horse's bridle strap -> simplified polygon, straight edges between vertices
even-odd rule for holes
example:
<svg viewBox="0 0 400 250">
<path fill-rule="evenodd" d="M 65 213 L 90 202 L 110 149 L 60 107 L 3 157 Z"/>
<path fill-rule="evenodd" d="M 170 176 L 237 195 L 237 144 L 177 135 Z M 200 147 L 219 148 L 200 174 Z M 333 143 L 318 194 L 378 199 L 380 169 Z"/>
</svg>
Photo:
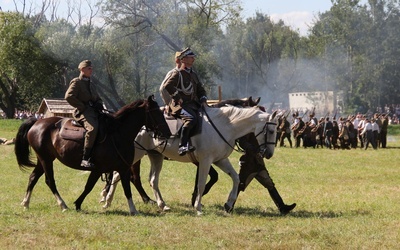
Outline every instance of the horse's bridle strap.
<svg viewBox="0 0 400 250">
<path fill-rule="evenodd" d="M 224 137 L 213 122 L 210 118 L 204 107 L 202 105 L 202 109 L 205 114 L 207 117 L 207 118 L 212 126 L 221 138 L 228 146 L 237 152 L 243 153 L 245 151 L 241 151 L 236 149 L 231 145 L 229 143 Z"/>
</svg>

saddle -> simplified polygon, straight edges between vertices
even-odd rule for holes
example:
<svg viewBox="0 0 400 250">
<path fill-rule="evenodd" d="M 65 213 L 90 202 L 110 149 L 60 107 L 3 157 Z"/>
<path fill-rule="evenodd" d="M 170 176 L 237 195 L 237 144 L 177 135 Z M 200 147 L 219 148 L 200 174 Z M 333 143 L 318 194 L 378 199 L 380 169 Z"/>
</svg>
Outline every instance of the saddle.
<svg viewBox="0 0 400 250">
<path fill-rule="evenodd" d="M 182 129 L 183 123 L 182 119 L 178 118 L 175 117 L 165 112 L 164 111 L 164 116 L 167 123 L 169 127 L 171 133 L 171 137 L 170 138 L 180 137 L 180 134 Z M 202 125 L 202 120 L 203 114 L 204 113 L 200 112 L 198 114 L 198 122 L 195 127 L 191 130 L 190 135 L 190 137 L 201 133 Z"/>
<path fill-rule="evenodd" d="M 83 121 L 78 121 L 72 118 L 63 118 L 54 125 L 59 129 L 59 133 L 60 137 L 66 140 L 71 140 L 75 141 L 80 142 L 84 141 L 85 135 L 87 130 L 83 127 Z M 109 114 L 105 113 L 101 113 L 99 117 L 98 132 L 95 139 L 95 144 L 102 143 L 106 139 L 107 135 L 117 129 L 117 126 L 113 122 Z"/>
<path fill-rule="evenodd" d="M 85 136 L 86 130 L 80 123 L 71 118 L 63 118 L 54 125 L 59 129 L 59 131 L 60 137 L 66 140 L 83 141 Z"/>
</svg>

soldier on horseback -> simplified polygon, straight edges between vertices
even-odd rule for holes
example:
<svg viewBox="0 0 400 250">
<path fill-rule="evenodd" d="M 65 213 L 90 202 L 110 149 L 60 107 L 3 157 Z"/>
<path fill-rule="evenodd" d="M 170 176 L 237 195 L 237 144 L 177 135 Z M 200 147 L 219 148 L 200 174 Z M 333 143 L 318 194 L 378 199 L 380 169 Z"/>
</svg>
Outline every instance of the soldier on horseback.
<svg viewBox="0 0 400 250">
<path fill-rule="evenodd" d="M 197 75 L 192 69 L 195 59 L 195 55 L 190 48 L 187 48 L 178 54 L 177 59 L 179 59 L 181 63 L 179 70 L 174 70 L 169 76 L 169 78 L 164 80 L 164 86 L 171 97 L 172 101 L 168 104 L 172 115 L 182 119 L 183 123 L 181 134 L 181 139 L 178 151 L 179 155 L 183 156 L 188 152 L 194 151 L 195 147 L 191 145 L 190 140 L 191 130 L 198 124 L 198 111 L 202 105 L 206 105 L 207 97 L 206 92 Z"/>
<path fill-rule="evenodd" d="M 83 156 L 81 163 L 82 167 L 92 168 L 94 166 L 89 160 L 95 141 L 98 130 L 98 118 L 99 114 L 98 110 L 103 110 L 103 103 L 99 96 L 93 83 L 90 78 L 93 70 L 91 61 L 85 60 L 79 64 L 78 68 L 80 72 L 79 76 L 71 80 L 68 90 L 66 91 L 65 98 L 69 104 L 75 108 L 73 115 L 74 119 L 82 122 L 86 130 L 84 145 Z"/>
</svg>

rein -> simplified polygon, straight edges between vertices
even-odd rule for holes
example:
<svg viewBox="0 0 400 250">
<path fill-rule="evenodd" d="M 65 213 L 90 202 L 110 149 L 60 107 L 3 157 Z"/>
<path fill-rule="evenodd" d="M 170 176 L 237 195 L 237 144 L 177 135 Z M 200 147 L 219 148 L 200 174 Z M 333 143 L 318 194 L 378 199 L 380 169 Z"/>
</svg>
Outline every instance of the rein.
<svg viewBox="0 0 400 250">
<path fill-rule="evenodd" d="M 246 152 L 245 151 L 241 149 L 237 149 L 231 145 L 229 143 L 224 137 L 213 122 L 210 118 L 204 107 L 202 105 L 202 109 L 210 123 L 215 130 L 223 141 L 231 148 L 237 152 L 244 153 L 242 152 Z"/>
<path fill-rule="evenodd" d="M 271 142 L 267 141 L 267 137 L 268 129 L 267 129 L 269 125 L 273 125 L 275 126 L 278 124 L 274 122 L 266 122 L 263 128 L 255 137 L 257 137 L 262 133 L 264 133 L 264 143 L 258 146 L 258 150 L 259 149 L 263 146 L 268 145 L 274 145 L 276 144 L 275 141 Z M 239 149 L 235 149 L 234 147 L 230 145 L 217 128 L 216 126 L 210 118 L 204 107 L 202 107 L 203 112 L 205 113 L 210 123 L 218 134 L 227 145 L 234 150 L 242 153 L 246 151 L 242 149 L 238 146 Z"/>
<path fill-rule="evenodd" d="M 147 149 L 141 144 L 135 140 L 134 143 L 139 146 L 134 148 L 137 148 L 147 152 L 151 151 L 155 151 L 158 148 L 163 145 L 163 148 L 160 153 L 162 154 L 165 150 L 167 146 L 167 145 L 166 141 L 162 141 L 159 145 L 157 145 L 152 149 Z"/>
<path fill-rule="evenodd" d="M 114 137 L 111 137 L 111 140 L 113 144 L 115 151 L 116 149 L 117 154 L 121 159 L 123 162 L 124 163 L 129 167 L 133 164 L 129 164 L 124 158 L 119 151 L 115 143 Z"/>
<path fill-rule="evenodd" d="M 145 127 L 146 132 L 152 130 L 148 128 L 151 127 L 148 125 L 150 120 L 150 124 L 154 124 L 154 133 L 155 137 L 157 137 L 158 131 L 158 126 L 155 124 L 157 124 L 156 119 L 152 116 L 150 111 L 154 110 L 156 109 L 146 109 L 145 114 Z M 124 164 L 128 166 L 129 168 L 132 164 L 133 163 L 128 163 L 124 157 L 122 155 L 118 149 L 116 145 L 114 137 L 111 137 L 111 140 L 115 150 L 116 150 L 118 156 L 120 157 Z M 149 151 L 147 150 L 135 140 L 134 139 L 134 143 L 140 146 L 142 150 Z M 166 144 L 165 142 L 165 146 L 166 148 Z"/>
</svg>

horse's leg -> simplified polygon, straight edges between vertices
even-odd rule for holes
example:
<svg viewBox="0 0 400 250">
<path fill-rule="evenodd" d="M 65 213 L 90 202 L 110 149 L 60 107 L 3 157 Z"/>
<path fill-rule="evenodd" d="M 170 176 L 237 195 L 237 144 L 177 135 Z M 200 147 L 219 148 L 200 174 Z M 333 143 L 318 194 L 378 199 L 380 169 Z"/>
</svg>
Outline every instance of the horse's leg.
<svg viewBox="0 0 400 250">
<path fill-rule="evenodd" d="M 133 165 L 131 168 L 132 174 L 131 178 L 131 182 L 132 182 L 139 193 L 144 203 L 156 204 L 156 202 L 149 197 L 145 191 L 142 185 L 140 174 L 140 168 L 141 160 L 140 160 L 134 164 Z"/>
<path fill-rule="evenodd" d="M 109 173 L 106 177 L 107 178 L 106 180 L 106 184 L 102 191 L 101 192 L 100 197 L 101 195 L 101 201 L 100 199 L 99 203 L 102 203 L 106 201 L 107 194 L 108 194 L 110 189 L 113 177 L 113 172 Z"/>
<path fill-rule="evenodd" d="M 214 163 L 216 165 L 224 172 L 228 174 L 231 177 L 233 184 L 232 188 L 228 197 L 228 199 L 224 206 L 226 212 L 230 212 L 232 211 L 237 198 L 238 192 L 239 180 L 239 176 L 233 167 L 228 158 L 226 158 Z"/>
<path fill-rule="evenodd" d="M 149 175 L 149 181 L 154 193 L 158 207 L 164 211 L 166 211 L 170 210 L 170 207 L 166 206 L 166 205 L 162 197 L 161 193 L 159 189 L 159 177 L 162 167 L 164 156 L 160 154 L 149 154 L 150 164 L 151 162 L 151 169 Z"/>
<path fill-rule="evenodd" d="M 218 181 L 218 172 L 211 166 L 210 165 L 209 175 L 210 179 L 207 183 L 205 187 L 205 189 L 203 193 L 203 196 L 207 194 L 210 190 L 213 185 Z M 199 172 L 199 167 L 198 163 L 196 164 L 195 164 L 197 168 L 196 169 L 196 177 L 195 181 L 194 190 L 192 194 L 192 198 L 191 203 L 193 207 L 196 199 L 198 187 L 197 186 Z"/>
<path fill-rule="evenodd" d="M 30 201 L 33 189 L 37 182 L 44 173 L 43 167 L 42 167 L 39 162 L 30 175 L 28 184 L 25 196 L 21 204 L 23 207 L 24 205 L 24 209 L 29 209 Z"/>
<path fill-rule="evenodd" d="M 203 161 L 199 163 L 198 169 L 197 188 L 197 194 L 196 199 L 194 203 L 194 208 L 196 209 L 197 213 L 197 215 L 202 215 L 202 206 L 201 201 L 202 195 L 204 192 L 207 178 L 211 165 L 212 164 L 208 161 Z"/>
<path fill-rule="evenodd" d="M 120 175 L 118 172 L 114 171 L 113 173 L 113 177 L 110 184 L 109 190 L 107 194 L 105 199 L 105 203 L 103 206 L 104 210 L 105 209 L 111 206 L 111 205 L 115 192 L 117 186 L 119 181 L 120 181 Z"/>
<path fill-rule="evenodd" d="M 127 199 L 130 213 L 130 215 L 135 215 L 140 213 L 137 211 L 133 202 L 131 189 L 130 182 L 131 171 L 132 170 L 128 169 L 125 171 L 120 173 L 121 182 L 124 190 L 125 195 Z"/>
<path fill-rule="evenodd" d="M 83 192 L 82 193 L 74 203 L 75 205 L 76 210 L 79 211 L 81 210 L 81 205 L 86 196 L 90 193 L 97 181 L 100 177 L 101 176 L 101 172 L 97 171 L 92 171 L 89 176 Z"/>
<path fill-rule="evenodd" d="M 57 203 L 61 208 L 63 212 L 67 210 L 68 208 L 66 204 L 60 195 L 57 189 L 56 184 L 54 177 L 54 173 L 53 164 L 54 159 L 45 159 L 39 158 L 40 163 L 37 164 L 43 166 L 43 171 L 44 169 L 46 179 L 46 183 L 52 192 L 55 197 L 57 201 Z M 43 152 L 42 155 L 46 155 Z"/>
</svg>

